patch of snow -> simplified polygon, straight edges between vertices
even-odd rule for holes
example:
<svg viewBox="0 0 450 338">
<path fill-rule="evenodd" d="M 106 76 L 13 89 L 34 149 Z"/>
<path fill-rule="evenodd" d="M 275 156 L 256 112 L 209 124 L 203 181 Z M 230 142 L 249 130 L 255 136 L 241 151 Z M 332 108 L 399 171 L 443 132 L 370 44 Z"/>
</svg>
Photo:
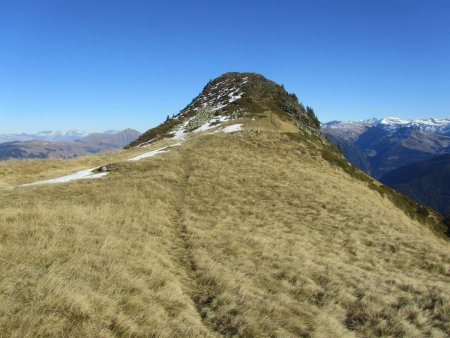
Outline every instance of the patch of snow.
<svg viewBox="0 0 450 338">
<path fill-rule="evenodd" d="M 411 122 L 412 121 L 405 120 L 399 119 L 401 118 L 391 117 L 384 117 L 380 122 L 380 124 L 386 125 L 390 125 L 407 124 Z"/>
<path fill-rule="evenodd" d="M 228 102 L 218 102 L 220 103 L 215 106 L 214 107 L 212 110 L 215 111 L 219 110 L 227 106 Z"/>
<path fill-rule="evenodd" d="M 156 150 L 144 153 L 129 159 L 127 160 L 130 161 L 137 161 L 146 158 L 152 157 L 158 154 L 168 152 L 167 148 L 165 147 L 166 148 L 161 148 Z"/>
<path fill-rule="evenodd" d="M 44 184 L 49 184 L 64 183 L 69 182 L 74 180 L 85 179 L 93 179 L 100 178 L 107 175 L 107 173 L 93 173 L 93 169 L 94 170 L 98 168 L 90 168 L 92 169 L 87 169 L 83 170 L 64 176 L 52 179 L 34 182 L 32 183 L 24 184 L 21 186 L 28 186 Z"/>
<path fill-rule="evenodd" d="M 219 82 L 211 88 L 211 89 L 215 90 L 214 89 L 218 88 L 220 84 L 227 82 L 228 81 L 224 80 Z"/>
<path fill-rule="evenodd" d="M 216 131 L 214 132 L 219 132 L 230 133 L 242 130 L 242 124 L 232 124 L 234 125 L 230 125 Z"/>
<path fill-rule="evenodd" d="M 171 138 L 175 139 L 179 139 L 181 140 L 185 138 L 184 125 L 183 126 L 176 130 L 175 129 L 174 136 Z"/>
<path fill-rule="evenodd" d="M 217 125 L 212 125 L 212 121 L 208 121 L 210 122 L 207 122 L 198 128 L 193 131 L 195 133 L 201 132 L 204 131 L 217 127 Z"/>
<path fill-rule="evenodd" d="M 238 94 L 232 93 L 228 95 L 230 96 L 229 103 L 230 103 L 235 101 L 241 98 L 243 94 L 242 92 L 240 93 L 236 93 Z"/>
<path fill-rule="evenodd" d="M 167 147 L 161 148 L 148 152 L 141 154 L 132 158 L 128 159 L 128 161 L 137 161 L 146 158 L 152 157 L 158 154 L 162 153 L 169 152 L 168 148 L 177 146 L 181 145 L 181 143 L 177 143 Z"/>
<path fill-rule="evenodd" d="M 150 143 L 156 139 L 154 138 L 148 141 L 144 141 L 146 142 L 141 143 L 135 147 L 138 147 L 136 148 L 142 147 L 146 145 L 148 146 L 149 144 Z"/>
<path fill-rule="evenodd" d="M 173 135 L 172 139 L 180 140 L 184 140 L 186 135 L 185 130 L 185 128 L 189 122 L 192 118 L 186 121 L 174 131 L 174 135 Z"/>
<path fill-rule="evenodd" d="M 220 125 L 216 123 L 220 122 L 224 122 L 230 119 L 230 117 L 226 116 L 218 116 L 216 117 L 215 117 L 201 126 L 192 132 L 196 133 L 219 127 Z"/>
<path fill-rule="evenodd" d="M 235 101 L 241 98 L 244 92 L 240 92 L 241 87 L 237 86 L 237 87 L 231 84 L 226 80 L 220 82 L 215 85 L 207 92 L 200 95 L 190 106 L 199 105 L 199 104 L 203 107 L 212 107 L 213 111 L 219 110 L 225 107 L 230 103 Z M 242 79 L 242 84 L 247 82 L 248 78 Z M 219 89 L 219 92 L 212 92 Z M 199 108 L 193 108 L 194 111 Z"/>
<path fill-rule="evenodd" d="M 227 116 L 219 116 L 215 118 L 218 118 L 218 121 L 221 122 L 227 121 L 231 119 L 231 117 Z"/>
</svg>

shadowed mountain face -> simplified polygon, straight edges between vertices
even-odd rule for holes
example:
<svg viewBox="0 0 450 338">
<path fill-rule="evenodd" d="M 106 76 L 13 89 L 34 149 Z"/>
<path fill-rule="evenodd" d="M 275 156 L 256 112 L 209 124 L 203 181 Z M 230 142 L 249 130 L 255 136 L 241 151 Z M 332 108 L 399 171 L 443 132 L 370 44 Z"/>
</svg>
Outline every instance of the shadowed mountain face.
<svg viewBox="0 0 450 338">
<path fill-rule="evenodd" d="M 388 173 L 381 177 L 380 181 L 390 186 L 396 190 L 408 196 L 419 203 L 429 206 L 440 212 L 444 215 L 450 216 L 450 154 L 446 154 L 428 160 L 416 162 L 396 169 Z"/>
<path fill-rule="evenodd" d="M 39 140 L 19 141 L 0 143 L 0 160 L 17 159 L 46 158 L 59 158 L 64 159 L 99 153 L 107 151 L 121 148 L 138 137 L 141 134 L 135 130 L 127 129 L 126 130 L 114 133 L 93 133 L 78 139 L 71 141 L 64 141 L 56 142 Z"/>
<path fill-rule="evenodd" d="M 374 177 L 379 178 L 390 171 L 413 162 L 430 159 L 440 154 L 450 153 L 450 119 L 425 119 L 410 121 L 405 121 L 393 118 L 386 118 L 381 120 L 374 119 L 356 122 L 331 122 L 322 125 L 322 132 L 328 137 L 330 141 L 341 146 L 344 154 L 350 162 Z"/>
<path fill-rule="evenodd" d="M 366 154 L 358 148 L 355 144 L 351 142 L 347 142 L 332 134 L 327 134 L 327 138 L 330 142 L 339 146 L 343 154 L 347 160 L 358 168 L 371 175 L 371 167 L 370 163 Z"/>
</svg>

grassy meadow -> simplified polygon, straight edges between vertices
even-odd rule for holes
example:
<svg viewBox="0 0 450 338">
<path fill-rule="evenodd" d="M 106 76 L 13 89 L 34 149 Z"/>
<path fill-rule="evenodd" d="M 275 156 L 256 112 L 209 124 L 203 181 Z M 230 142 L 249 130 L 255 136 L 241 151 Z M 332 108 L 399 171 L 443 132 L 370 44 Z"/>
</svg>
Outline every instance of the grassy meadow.
<svg viewBox="0 0 450 338">
<path fill-rule="evenodd" d="M 100 179 L 0 190 L 0 337 L 212 337 L 223 336 L 270 337 L 449 337 L 450 331 L 450 242 L 408 216 L 388 199 L 326 160 L 308 144 L 293 140 L 282 132 L 248 130 L 231 134 L 206 134 L 193 136 L 168 152 L 135 162 L 123 161 L 137 154 L 168 145 L 171 141 L 160 141 L 146 148 L 124 150 L 73 160 L 40 160 L 10 161 L 0 164 L 0 187 L 5 188 L 66 174 L 72 171 L 115 162 L 119 169 Z M 248 125 L 255 129 L 260 121 L 249 121 Z"/>
</svg>

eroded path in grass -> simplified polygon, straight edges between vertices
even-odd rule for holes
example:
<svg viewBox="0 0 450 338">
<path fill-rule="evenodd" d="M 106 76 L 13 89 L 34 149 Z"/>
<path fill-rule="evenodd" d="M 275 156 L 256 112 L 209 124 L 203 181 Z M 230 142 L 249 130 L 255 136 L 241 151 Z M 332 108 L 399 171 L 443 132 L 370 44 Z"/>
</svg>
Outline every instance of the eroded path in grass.
<svg viewBox="0 0 450 338">
<path fill-rule="evenodd" d="M 186 292 L 191 299 L 203 323 L 213 336 L 220 335 L 234 335 L 238 332 L 238 328 L 232 327 L 229 323 L 226 326 L 216 321 L 221 320 L 216 318 L 212 304 L 216 296 L 216 290 L 217 286 L 214 278 L 206 274 L 198 267 L 198 257 L 195 256 L 195 250 L 192 238 L 193 234 L 192 230 L 188 226 L 188 217 L 192 216 L 192 212 L 189 208 L 192 206 L 191 199 L 196 200 L 195 191 L 192 186 L 192 178 L 196 176 L 196 155 L 198 155 L 198 151 L 203 151 L 202 147 L 212 136 L 205 136 L 193 142 L 180 153 L 180 168 L 182 169 L 180 181 L 178 187 L 178 197 L 175 205 L 176 213 L 174 224 L 180 240 L 179 249 L 179 260 L 186 272 L 188 279 L 184 285 Z"/>
</svg>

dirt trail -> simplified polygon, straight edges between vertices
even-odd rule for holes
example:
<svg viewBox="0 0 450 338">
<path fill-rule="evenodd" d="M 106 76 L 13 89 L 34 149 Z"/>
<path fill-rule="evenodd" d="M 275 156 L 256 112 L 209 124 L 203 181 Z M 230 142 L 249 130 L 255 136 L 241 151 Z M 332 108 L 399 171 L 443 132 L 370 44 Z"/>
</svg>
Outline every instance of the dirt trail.
<svg viewBox="0 0 450 338">
<path fill-rule="evenodd" d="M 191 238 L 192 234 L 187 225 L 187 218 L 186 214 L 189 206 L 189 193 L 190 179 L 195 173 L 195 156 L 192 156 L 195 151 L 211 137 L 207 136 L 190 145 L 180 152 L 181 160 L 182 176 L 178 188 L 178 200 L 175 206 L 176 210 L 175 226 L 180 240 L 181 251 L 179 259 L 185 271 L 188 278 L 188 282 L 186 286 L 186 291 L 191 299 L 205 327 L 210 331 L 212 336 L 216 336 L 224 334 L 216 325 L 212 325 L 208 320 L 207 313 L 210 314 L 213 309 L 211 308 L 213 300 L 216 298 L 214 281 L 206 277 L 199 268 L 195 256 L 195 250 L 193 246 Z"/>
</svg>

